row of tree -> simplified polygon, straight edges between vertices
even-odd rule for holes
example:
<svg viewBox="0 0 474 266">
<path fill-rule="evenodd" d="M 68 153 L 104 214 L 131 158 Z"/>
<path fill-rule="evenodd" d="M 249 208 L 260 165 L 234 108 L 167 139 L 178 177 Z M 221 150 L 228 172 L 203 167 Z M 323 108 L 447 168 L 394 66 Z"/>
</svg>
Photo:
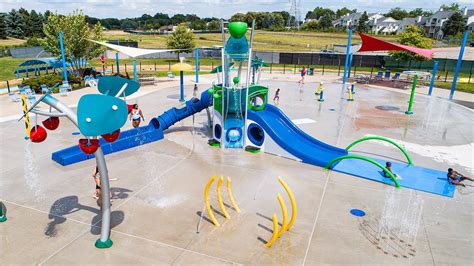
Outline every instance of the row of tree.
<svg viewBox="0 0 474 266">
<path fill-rule="evenodd" d="M 86 21 L 94 26 L 98 21 L 107 29 L 137 30 L 142 30 L 146 31 L 151 30 L 158 30 L 161 26 L 178 25 L 182 23 L 187 23 L 189 27 L 195 30 L 217 30 L 220 26 L 219 19 L 215 18 L 201 18 L 192 14 L 177 14 L 171 17 L 167 14 L 157 13 L 153 16 L 144 13 L 142 16 L 134 18 L 127 18 L 123 19 L 111 18 L 100 19 L 92 17 L 86 16 Z"/>
<path fill-rule="evenodd" d="M 33 10 L 30 12 L 23 8 L 21 8 L 18 10 L 13 9 L 8 13 L 0 13 L 0 38 L 4 39 L 8 36 L 18 38 L 40 37 L 44 37 L 43 29 L 43 25 L 47 20 L 49 15 L 51 15 L 51 12 L 47 11 L 43 14 Z"/>
</svg>

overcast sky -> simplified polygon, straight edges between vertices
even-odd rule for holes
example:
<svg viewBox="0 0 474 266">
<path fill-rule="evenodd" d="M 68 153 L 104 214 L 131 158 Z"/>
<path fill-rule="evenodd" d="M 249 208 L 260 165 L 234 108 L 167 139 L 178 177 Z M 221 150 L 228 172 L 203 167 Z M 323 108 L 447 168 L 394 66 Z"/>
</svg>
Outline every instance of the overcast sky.
<svg viewBox="0 0 474 266">
<path fill-rule="evenodd" d="M 137 17 L 145 13 L 151 15 L 160 12 L 172 15 L 177 13 L 190 14 L 195 14 L 201 17 L 209 17 L 228 18 L 236 12 L 259 11 L 273 11 L 290 10 L 290 0 L 0 0 L 0 12 L 7 12 L 14 8 L 17 9 L 23 7 L 29 10 L 34 9 L 41 12 L 47 10 L 56 11 L 61 14 L 67 14 L 76 9 L 82 9 L 86 15 L 101 18 L 114 17 L 118 18 Z M 385 12 L 394 7 L 401 7 L 410 10 L 419 7 L 432 11 L 437 10 L 440 5 L 452 3 L 452 0 L 340 0 L 296 0 L 300 2 L 300 8 L 303 19 L 308 10 L 312 10 L 317 6 L 327 7 L 335 10 L 342 7 L 347 7 L 351 9 L 358 9 L 359 11 L 378 12 Z M 474 9 L 474 0 L 461 0 L 457 1 L 462 7 L 466 6 Z"/>
</svg>

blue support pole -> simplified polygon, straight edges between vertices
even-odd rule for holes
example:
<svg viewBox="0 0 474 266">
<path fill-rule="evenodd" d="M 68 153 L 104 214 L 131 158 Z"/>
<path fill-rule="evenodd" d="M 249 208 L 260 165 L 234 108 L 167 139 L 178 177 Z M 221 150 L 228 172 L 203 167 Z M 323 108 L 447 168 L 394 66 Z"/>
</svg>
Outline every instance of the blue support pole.
<svg viewBox="0 0 474 266">
<path fill-rule="evenodd" d="M 461 46 L 459 55 L 455 71 L 451 89 L 449 97 L 449 100 L 452 100 L 454 95 L 454 90 L 455 92 L 457 80 L 461 65 L 462 61 L 463 53 L 464 53 L 464 49 L 466 45 L 468 37 L 468 31 L 465 31 L 464 34 L 463 40 Z"/>
<path fill-rule="evenodd" d="M 196 75 L 195 73 L 196 77 L 196 83 L 199 83 L 199 57 L 198 48 L 196 48 L 195 51 L 195 61 Z"/>
<path fill-rule="evenodd" d="M 343 88 L 344 90 L 345 86 L 347 78 L 347 73 L 349 61 L 350 53 L 351 44 L 352 34 L 352 29 L 349 29 L 348 42 L 347 41 L 346 53 L 345 64 L 344 68 L 343 81 Z"/>
<path fill-rule="evenodd" d="M 433 67 L 431 80 L 429 89 L 428 93 L 431 97 L 433 89 L 435 80 L 436 78 L 436 74 L 439 61 L 434 61 L 434 63 Z"/>
<path fill-rule="evenodd" d="M 350 78 L 351 76 L 351 70 L 353 62 L 353 55 L 354 54 L 350 53 L 349 62 L 348 69 L 348 73 L 347 77 Z"/>
<path fill-rule="evenodd" d="M 184 72 L 182 71 L 180 71 L 180 97 L 179 101 L 182 102 L 186 101 L 184 99 Z"/>
<path fill-rule="evenodd" d="M 133 71 L 134 81 L 137 81 L 137 75 L 136 62 L 136 58 L 133 58 Z"/>
<path fill-rule="evenodd" d="M 116 52 L 115 56 L 116 60 L 117 72 L 117 74 L 120 74 L 119 58 L 118 52 Z"/>
<path fill-rule="evenodd" d="M 68 81 L 67 70 L 66 60 L 65 56 L 63 40 L 62 32 L 59 32 L 60 50 L 61 48 L 62 61 L 63 71 L 64 81 L 66 82 Z"/>
</svg>

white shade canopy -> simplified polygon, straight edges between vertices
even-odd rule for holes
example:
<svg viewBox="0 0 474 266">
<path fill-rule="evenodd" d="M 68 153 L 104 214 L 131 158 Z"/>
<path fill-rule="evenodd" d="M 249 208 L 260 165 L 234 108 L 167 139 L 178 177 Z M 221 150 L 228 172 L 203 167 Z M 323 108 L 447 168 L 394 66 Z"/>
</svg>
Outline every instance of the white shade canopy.
<svg viewBox="0 0 474 266">
<path fill-rule="evenodd" d="M 96 40 L 89 40 L 100 45 L 102 45 L 128 56 L 134 58 L 141 56 L 159 53 L 166 52 L 170 52 L 184 50 L 182 49 L 146 49 L 130 47 L 117 45 L 104 42 L 94 41 Z"/>
</svg>

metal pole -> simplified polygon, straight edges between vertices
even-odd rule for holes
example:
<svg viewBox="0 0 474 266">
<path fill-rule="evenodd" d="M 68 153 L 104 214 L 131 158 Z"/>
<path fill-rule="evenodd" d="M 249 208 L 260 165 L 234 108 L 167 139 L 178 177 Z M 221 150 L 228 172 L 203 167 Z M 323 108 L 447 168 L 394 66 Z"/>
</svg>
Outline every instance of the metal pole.
<svg viewBox="0 0 474 266">
<path fill-rule="evenodd" d="M 67 82 L 68 80 L 67 72 L 67 68 L 65 56 L 63 40 L 62 32 L 59 32 L 59 37 L 62 60 L 63 72 L 64 81 Z"/>
<path fill-rule="evenodd" d="M 10 87 L 8 79 L 6 82 L 7 86 L 8 93 L 10 93 Z M 472 64 L 471 66 L 471 71 L 472 69 Z"/>
<path fill-rule="evenodd" d="M 351 53 L 349 57 L 348 73 L 347 77 L 350 78 L 351 76 L 351 72 L 353 61 L 353 54 Z"/>
<path fill-rule="evenodd" d="M 105 157 L 102 150 L 100 146 L 95 153 L 96 161 L 100 176 L 101 187 L 102 201 L 101 212 L 102 216 L 101 227 L 101 233 L 100 238 L 96 241 L 95 246 L 98 248 L 107 248 L 111 247 L 113 243 L 110 237 L 110 218 L 111 214 L 110 207 L 110 188 L 109 183 L 108 172 L 106 164 Z"/>
<path fill-rule="evenodd" d="M 197 83 L 199 83 L 199 52 L 198 48 L 195 48 L 195 77 L 196 80 L 194 81 Z"/>
<path fill-rule="evenodd" d="M 346 82 L 347 78 L 347 73 L 349 61 L 350 53 L 351 42 L 352 36 L 352 29 L 349 29 L 348 42 L 347 41 L 346 54 L 345 63 L 343 77 L 343 85 L 342 87 L 344 90 Z"/>
<path fill-rule="evenodd" d="M 464 53 L 464 49 L 466 45 L 468 37 L 468 31 L 465 31 L 461 46 L 459 55 L 456 67 L 452 84 L 451 91 L 449 96 L 449 100 L 452 100 L 454 95 L 454 92 L 456 88 L 456 85 L 459 72 L 461 67 L 463 54 Z"/>
<path fill-rule="evenodd" d="M 180 71 L 180 97 L 179 101 L 182 102 L 186 101 L 184 99 L 184 72 L 182 71 Z"/>
<path fill-rule="evenodd" d="M 115 55 L 116 59 L 117 73 L 118 74 L 120 74 L 120 71 L 119 58 L 118 52 L 117 51 Z"/>
<path fill-rule="evenodd" d="M 137 81 L 137 69 L 136 62 L 136 58 L 133 58 L 133 71 L 134 81 Z"/>
<path fill-rule="evenodd" d="M 415 75 L 413 81 L 413 83 L 410 97 L 408 109 L 405 113 L 405 114 L 409 115 L 413 114 L 412 109 L 414 97 L 416 87 L 417 83 L 417 75 Z"/>
<path fill-rule="evenodd" d="M 439 61 L 434 61 L 434 63 L 433 67 L 431 80 L 429 89 L 428 93 L 431 97 L 433 89 L 436 77 L 436 74 Z"/>
</svg>

